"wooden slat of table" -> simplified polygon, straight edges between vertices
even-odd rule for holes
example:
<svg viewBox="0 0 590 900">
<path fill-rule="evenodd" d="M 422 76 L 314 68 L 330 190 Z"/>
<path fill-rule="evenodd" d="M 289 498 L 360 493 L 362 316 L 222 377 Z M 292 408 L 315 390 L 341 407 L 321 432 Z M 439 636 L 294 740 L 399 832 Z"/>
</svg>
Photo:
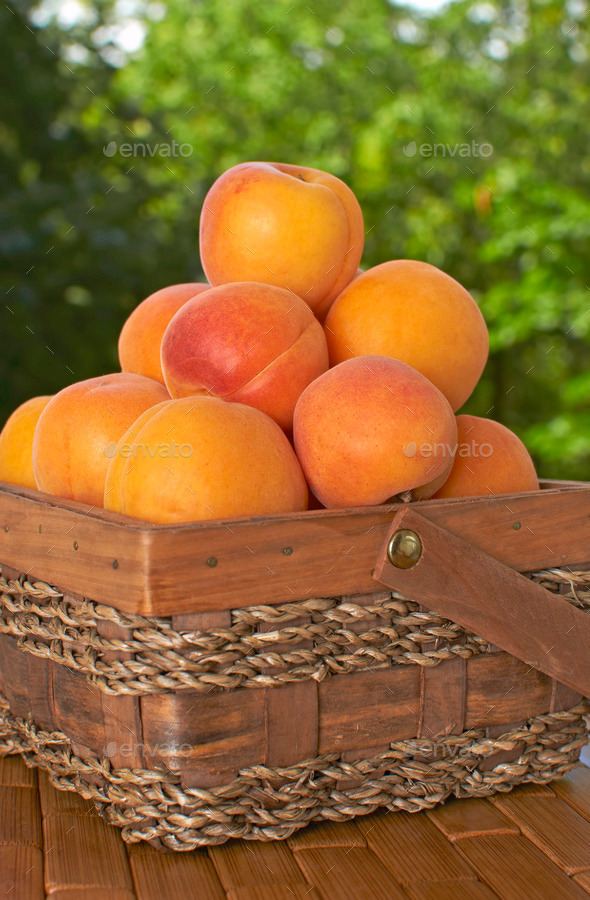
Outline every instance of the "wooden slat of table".
<svg viewBox="0 0 590 900">
<path fill-rule="evenodd" d="M 519 833 L 518 826 L 490 803 L 484 803 L 477 799 L 465 799 L 461 800 L 453 799 L 426 814 L 442 832 L 448 840 L 454 841 L 466 837 L 471 837 L 488 833 Z"/>
<path fill-rule="evenodd" d="M 492 888 L 502 900 L 549 900 L 554 897 L 563 900 L 580 900 L 586 896 L 581 888 L 577 885 L 540 850 L 522 835 L 502 834 L 492 834 L 463 839 L 457 843 L 457 848 L 477 873 L 480 880 Z"/>
<path fill-rule="evenodd" d="M 27 900 L 43 900 L 44 896 L 43 883 L 43 852 L 37 847 L 18 844 L 0 845 L 0 896 L 12 898 L 27 898 Z"/>
<path fill-rule="evenodd" d="M 48 894 L 69 887 L 102 889 L 104 893 L 113 890 L 132 890 L 133 886 L 125 847 L 116 831 L 98 817 L 50 813 L 43 820 L 45 851 L 45 886 Z"/>
<path fill-rule="evenodd" d="M 368 846 L 401 884 L 410 884 L 425 881 L 453 879 L 476 879 L 475 873 L 441 832 L 426 816 L 400 812 L 384 812 L 375 814 L 366 820 L 361 819 L 357 820 L 357 826 L 366 839 Z"/>
<path fill-rule="evenodd" d="M 406 900 L 407 895 L 384 865 L 367 848 L 351 847 L 347 848 L 331 846 L 297 850 L 293 856 L 303 872 L 324 900 L 358 900 L 359 896 L 380 900 Z M 359 892 L 359 882 L 361 886 L 362 893 Z"/>
<path fill-rule="evenodd" d="M 456 880 L 429 882 L 421 882 L 414 885 L 406 885 L 405 889 L 410 900 L 496 900 L 498 895 L 483 883 L 465 879 Z"/>
<path fill-rule="evenodd" d="M 146 900 L 161 900 L 165 897 L 175 898 L 203 897 L 209 900 L 225 900 L 226 894 L 206 851 L 202 850 L 187 854 L 178 854 L 164 853 L 146 844 L 134 844 L 127 847 L 130 865 L 136 896 Z"/>
<path fill-rule="evenodd" d="M 517 794 L 495 799 L 493 804 L 516 823 L 524 835 L 569 875 L 590 869 L 590 823 L 582 817 L 570 806 L 557 797 L 529 796 L 521 797 Z"/>
</svg>

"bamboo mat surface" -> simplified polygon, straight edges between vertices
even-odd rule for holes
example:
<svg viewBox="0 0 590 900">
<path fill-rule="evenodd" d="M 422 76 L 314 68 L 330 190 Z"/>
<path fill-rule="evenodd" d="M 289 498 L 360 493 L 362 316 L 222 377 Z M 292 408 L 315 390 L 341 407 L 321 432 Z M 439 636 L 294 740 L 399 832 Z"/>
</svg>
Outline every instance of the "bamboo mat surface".
<svg viewBox="0 0 590 900">
<path fill-rule="evenodd" d="M 43 773 L 27 768 L 19 757 L 0 758 L 0 896 L 16 900 L 163 900 L 226 900 L 458 900 L 565 900 L 590 896 L 590 769 L 580 765 L 569 777 L 548 787 L 528 785 L 490 799 L 453 800 L 435 810 L 416 814 L 380 812 L 349 823 L 311 826 L 286 841 L 270 843 L 238 841 L 189 853 L 163 853 L 144 844 L 125 845 L 116 828 L 106 825 L 90 804 L 76 795 L 54 790 Z"/>
</svg>

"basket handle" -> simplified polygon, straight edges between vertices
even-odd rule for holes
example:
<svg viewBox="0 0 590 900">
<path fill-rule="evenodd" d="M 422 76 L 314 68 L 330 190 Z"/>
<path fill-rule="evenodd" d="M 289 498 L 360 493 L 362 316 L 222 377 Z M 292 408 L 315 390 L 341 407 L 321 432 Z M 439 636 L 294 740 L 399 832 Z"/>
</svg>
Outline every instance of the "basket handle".
<svg viewBox="0 0 590 900">
<path fill-rule="evenodd" d="M 590 698 L 590 617 L 558 595 L 552 593 L 469 543 L 423 517 L 409 505 L 394 516 L 386 541 L 379 554 L 373 576 L 377 581 L 444 616 L 581 694 Z"/>
</svg>

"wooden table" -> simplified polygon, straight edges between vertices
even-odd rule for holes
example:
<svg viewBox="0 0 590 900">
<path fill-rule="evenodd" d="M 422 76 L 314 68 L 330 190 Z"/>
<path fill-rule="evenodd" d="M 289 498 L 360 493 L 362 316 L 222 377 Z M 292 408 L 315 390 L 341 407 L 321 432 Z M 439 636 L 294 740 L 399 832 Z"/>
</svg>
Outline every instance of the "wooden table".
<svg viewBox="0 0 590 900">
<path fill-rule="evenodd" d="M 490 900 L 497 897 L 507 900 L 563 900 L 590 895 L 590 769 L 580 765 L 568 778 L 549 787 L 532 785 L 489 799 L 453 800 L 433 811 L 416 814 L 380 812 L 349 823 L 312 826 L 286 841 L 270 843 L 233 841 L 222 846 L 188 853 L 162 853 L 144 844 L 124 845 L 116 828 L 106 825 L 90 804 L 74 794 L 54 790 L 43 773 L 27 768 L 19 757 L 0 758 L 0 897 L 28 900 L 47 897 L 53 900 L 191 900 L 304 900 L 402 900 Z"/>
</svg>

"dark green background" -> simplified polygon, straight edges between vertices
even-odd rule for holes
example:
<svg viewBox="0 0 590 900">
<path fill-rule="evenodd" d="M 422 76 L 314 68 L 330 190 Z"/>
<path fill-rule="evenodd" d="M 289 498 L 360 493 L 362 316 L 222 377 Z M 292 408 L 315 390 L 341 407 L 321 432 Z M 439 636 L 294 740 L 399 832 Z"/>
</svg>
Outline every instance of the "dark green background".
<svg viewBox="0 0 590 900">
<path fill-rule="evenodd" d="M 399 257 L 421 258 L 441 267 L 461 281 L 479 301 L 491 331 L 491 354 L 486 374 L 465 410 L 500 419 L 523 436 L 544 476 L 590 478 L 590 255 L 589 44 L 584 2 L 460 2 L 431 17 L 377 0 L 362 3 L 309 2 L 174 0 L 168 3 L 82 3 L 83 17 L 52 16 L 50 4 L 11 3 L 0 10 L 0 144 L 2 204 L 0 216 L 1 293 L 0 420 L 30 395 L 55 392 L 70 382 L 117 369 L 116 340 L 121 325 L 136 303 L 167 283 L 201 279 L 197 245 L 199 209 L 208 187 L 222 170 L 245 159 L 271 159 L 327 169 L 346 180 L 362 202 L 367 232 L 364 266 Z M 106 145 L 146 142 L 153 148 L 173 139 L 193 148 L 188 157 L 104 155 Z M 419 148 L 426 144 L 462 145 L 490 143 L 491 155 L 424 157 Z M 143 23 L 147 33 L 140 50 L 127 55 L 117 47 L 121 28 L 129 28 L 129 17 Z M 418 149 L 413 157 L 402 151 L 414 141 Z"/>
</svg>

